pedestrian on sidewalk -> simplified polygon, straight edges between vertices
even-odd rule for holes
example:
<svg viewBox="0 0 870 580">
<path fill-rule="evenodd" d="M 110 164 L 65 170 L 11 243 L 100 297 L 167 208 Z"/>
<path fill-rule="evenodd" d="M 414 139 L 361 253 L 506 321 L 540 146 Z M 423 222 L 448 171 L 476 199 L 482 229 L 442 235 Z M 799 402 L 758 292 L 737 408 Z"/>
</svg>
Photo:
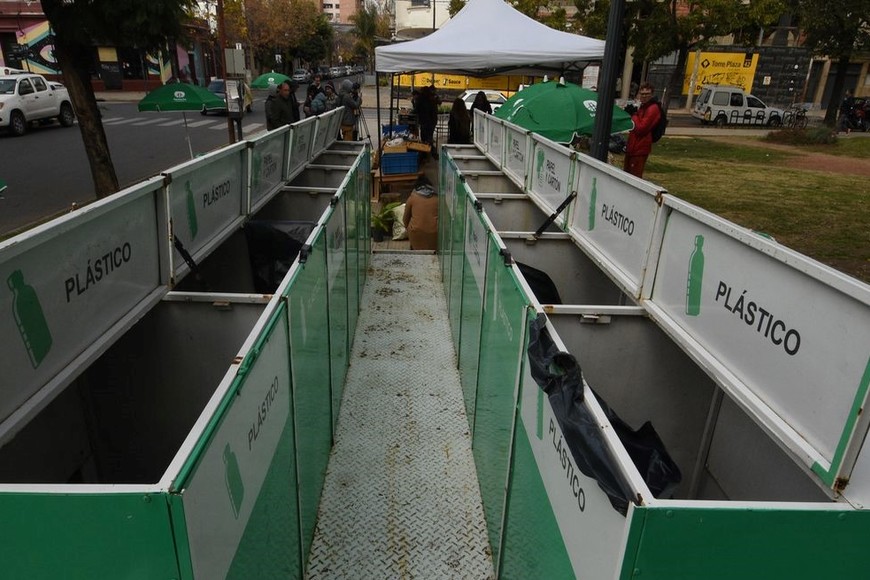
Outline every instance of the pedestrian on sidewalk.
<svg viewBox="0 0 870 580">
<path fill-rule="evenodd" d="M 641 106 L 631 114 L 634 128 L 630 131 L 624 160 L 623 170 L 642 179 L 646 161 L 651 152 L 653 140 L 652 131 L 658 124 L 661 118 L 660 106 L 654 96 L 654 88 L 649 82 L 645 82 L 640 85 L 637 96 Z"/>
<path fill-rule="evenodd" d="M 344 107 L 342 114 L 341 127 L 341 138 L 345 141 L 350 141 L 354 139 L 354 127 L 356 123 L 356 118 L 359 113 L 360 107 L 360 101 L 354 97 L 353 84 L 349 79 L 342 80 L 339 96 L 339 106 Z"/>
<path fill-rule="evenodd" d="M 267 130 L 273 130 L 287 124 L 291 124 L 300 120 L 299 104 L 291 87 L 291 83 L 286 81 L 279 85 L 277 95 L 271 95 L 267 98 L 265 106 L 267 126 Z"/>
<path fill-rule="evenodd" d="M 851 91 L 847 89 L 839 108 L 838 132 L 844 132 L 848 134 L 851 132 L 851 126 L 850 119 L 854 106 L 855 100 Z"/>
<path fill-rule="evenodd" d="M 326 98 L 326 111 L 330 111 L 336 109 L 339 105 L 339 95 L 336 93 L 334 85 L 330 80 L 325 86 L 324 90 Z"/>
</svg>

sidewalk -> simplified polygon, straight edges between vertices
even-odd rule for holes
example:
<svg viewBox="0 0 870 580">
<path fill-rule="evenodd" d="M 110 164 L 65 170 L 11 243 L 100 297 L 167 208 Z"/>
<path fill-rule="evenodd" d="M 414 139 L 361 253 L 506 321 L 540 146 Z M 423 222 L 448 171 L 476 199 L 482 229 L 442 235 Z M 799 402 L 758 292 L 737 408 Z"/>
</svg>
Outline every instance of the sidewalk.
<svg viewBox="0 0 870 580">
<path fill-rule="evenodd" d="M 728 136 L 764 136 L 771 130 L 767 128 L 747 129 L 736 127 L 717 128 L 710 126 L 702 126 L 699 122 L 691 120 L 691 113 L 689 109 L 668 109 L 668 117 L 673 120 L 680 120 L 681 127 L 671 123 L 667 131 L 667 136 L 692 136 L 705 137 Z M 367 116 L 376 115 L 379 92 L 381 109 L 382 123 L 388 123 L 390 102 L 390 86 L 380 87 L 378 91 L 374 85 L 364 85 L 362 89 L 363 109 L 367 110 Z M 99 103 L 125 102 L 137 102 L 145 96 L 145 92 L 131 91 L 103 91 L 94 93 Z M 823 116 L 825 111 L 813 111 L 812 120 L 820 120 Z M 265 98 L 266 91 L 254 90 L 255 97 Z M 408 99 L 400 99 L 399 106 L 410 106 Z M 870 137 L 870 133 L 853 133 L 848 136 L 863 136 Z M 839 137 L 847 137 L 844 133 Z M 688 126 L 682 125 L 689 122 Z"/>
</svg>

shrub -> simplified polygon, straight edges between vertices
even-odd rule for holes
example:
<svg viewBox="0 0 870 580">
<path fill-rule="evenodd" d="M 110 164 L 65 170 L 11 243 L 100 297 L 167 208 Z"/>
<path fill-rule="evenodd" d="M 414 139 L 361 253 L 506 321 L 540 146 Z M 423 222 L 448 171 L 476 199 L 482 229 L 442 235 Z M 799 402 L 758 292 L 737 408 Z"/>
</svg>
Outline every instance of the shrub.
<svg viewBox="0 0 870 580">
<path fill-rule="evenodd" d="M 774 143 L 789 145 L 834 145 L 837 141 L 837 137 L 836 132 L 832 131 L 829 127 L 824 126 L 801 129 L 787 128 L 770 132 L 763 140 Z"/>
</svg>

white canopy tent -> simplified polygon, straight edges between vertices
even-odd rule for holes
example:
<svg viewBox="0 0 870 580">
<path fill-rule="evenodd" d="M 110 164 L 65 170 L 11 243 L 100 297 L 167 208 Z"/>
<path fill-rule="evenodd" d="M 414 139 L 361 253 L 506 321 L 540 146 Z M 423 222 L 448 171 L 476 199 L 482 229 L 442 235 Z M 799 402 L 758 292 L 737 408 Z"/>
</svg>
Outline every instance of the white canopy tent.
<svg viewBox="0 0 870 580">
<path fill-rule="evenodd" d="M 562 71 L 578 68 L 587 62 L 601 60 L 604 54 L 604 41 L 552 29 L 522 14 L 503 0 L 470 0 L 466 6 L 437 31 L 418 40 L 376 48 L 376 71 L 380 73 L 396 73 L 418 71 L 464 74 L 480 76 L 509 73 L 518 74 L 533 70 L 539 74 L 545 70 Z"/>
</svg>

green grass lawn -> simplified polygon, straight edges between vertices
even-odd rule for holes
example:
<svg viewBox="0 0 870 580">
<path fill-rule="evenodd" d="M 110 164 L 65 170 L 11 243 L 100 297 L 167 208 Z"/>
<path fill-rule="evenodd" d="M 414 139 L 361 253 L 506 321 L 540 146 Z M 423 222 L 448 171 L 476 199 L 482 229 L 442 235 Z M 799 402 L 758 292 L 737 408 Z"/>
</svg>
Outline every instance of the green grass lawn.
<svg viewBox="0 0 870 580">
<path fill-rule="evenodd" d="M 832 146 L 794 147 L 793 151 L 765 148 L 757 139 L 747 138 L 744 144 L 724 143 L 709 139 L 672 137 L 662 139 L 655 147 L 646 167 L 645 178 L 666 188 L 668 192 L 745 227 L 770 234 L 780 243 L 861 280 L 870 283 L 870 177 L 832 173 L 824 168 L 803 167 L 799 169 L 787 167 L 783 163 L 803 154 L 815 152 L 847 156 L 865 160 L 870 157 L 870 138 L 841 139 Z"/>
</svg>

